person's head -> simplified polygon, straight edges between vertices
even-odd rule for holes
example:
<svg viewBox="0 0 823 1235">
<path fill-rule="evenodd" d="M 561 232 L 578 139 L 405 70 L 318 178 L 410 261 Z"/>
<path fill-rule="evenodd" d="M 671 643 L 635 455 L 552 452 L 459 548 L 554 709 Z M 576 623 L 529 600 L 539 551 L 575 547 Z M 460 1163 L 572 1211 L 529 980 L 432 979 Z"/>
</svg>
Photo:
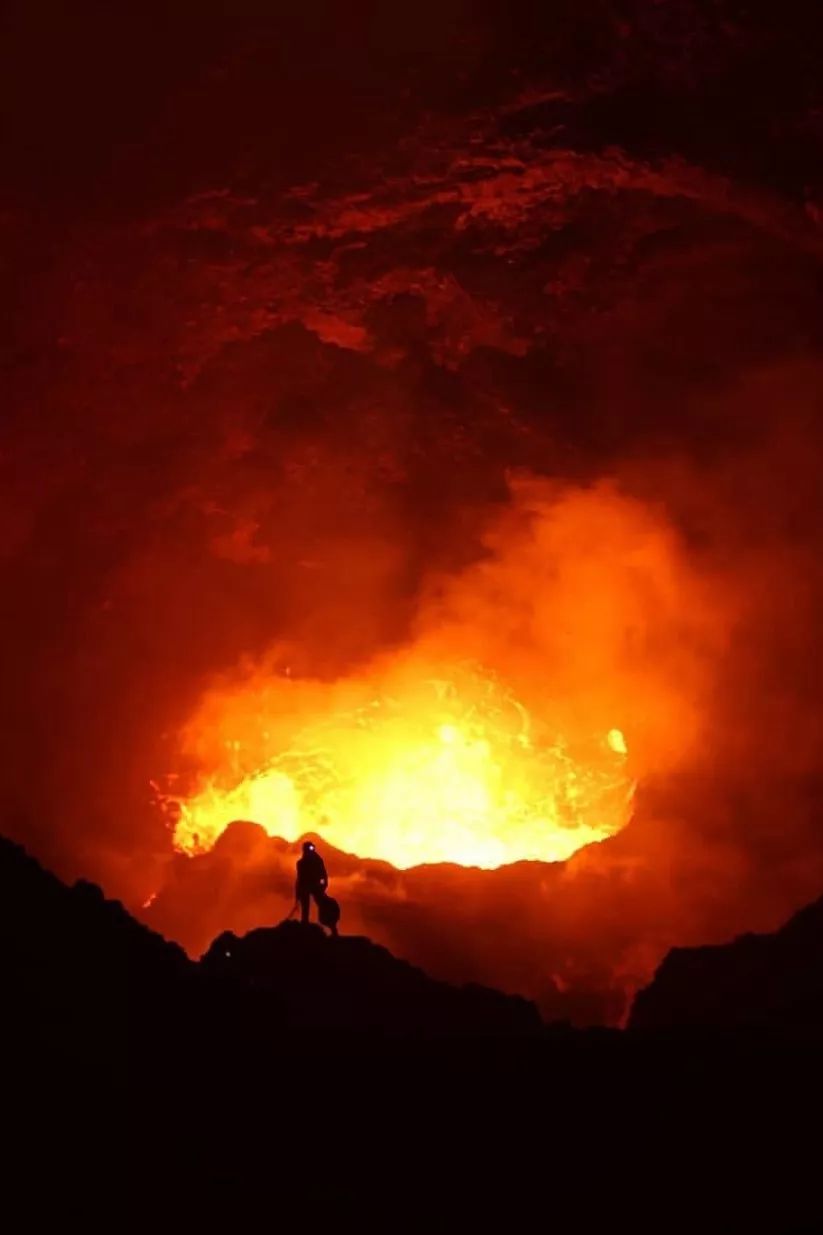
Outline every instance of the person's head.
<svg viewBox="0 0 823 1235">
<path fill-rule="evenodd" d="M 302 851 L 304 856 L 305 856 L 316 851 L 314 843 L 310 841 L 304 841 L 302 847 Z"/>
</svg>

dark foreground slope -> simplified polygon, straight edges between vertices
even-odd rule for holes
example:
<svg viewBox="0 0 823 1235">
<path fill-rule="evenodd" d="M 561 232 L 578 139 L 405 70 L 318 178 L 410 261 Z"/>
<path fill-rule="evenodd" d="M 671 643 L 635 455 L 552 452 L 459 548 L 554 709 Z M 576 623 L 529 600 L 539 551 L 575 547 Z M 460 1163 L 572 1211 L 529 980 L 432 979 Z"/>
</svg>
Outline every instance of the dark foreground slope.
<svg viewBox="0 0 823 1235">
<path fill-rule="evenodd" d="M 455 987 L 435 980 L 364 937 L 329 938 L 321 928 L 292 922 L 253 931 L 240 939 L 229 931 L 217 938 L 199 964 L 191 963 L 180 948 L 134 920 L 118 902 L 107 901 L 97 887 L 82 881 L 68 888 L 12 843 L 0 839 L 0 920 L 6 963 L 5 983 L 10 1028 L 23 1036 L 59 1025 L 67 1014 L 76 1026 L 92 1020 L 112 1031 L 146 1030 L 160 1007 L 167 1025 L 171 1016 L 179 1019 L 178 1031 L 209 1036 L 228 1015 L 238 1032 L 280 1034 L 302 1029 L 328 1033 L 353 1029 L 390 1034 L 537 1034 L 542 1026 L 535 1008 L 528 1001 L 479 986 Z M 60 1049 L 61 1030 L 54 1045 Z"/>
<path fill-rule="evenodd" d="M 527 1003 L 488 991 L 449 989 L 362 939 L 333 940 L 295 926 L 219 938 L 198 965 L 86 884 L 68 889 L 13 846 L 0 841 L 0 944 L 3 956 L 2 1080 L 7 1144 L 3 1176 L 5 1209 L 22 1206 L 27 1222 L 101 1218 L 117 1230 L 148 1207 L 153 1224 L 215 1220 L 232 1230 L 289 1223 L 343 1228 L 352 1219 L 360 1229 L 529 1227 L 545 1218 L 565 1229 L 693 1230 L 710 1231 L 806 1229 L 817 1214 L 816 1143 L 806 1130 L 802 1108 L 822 1097 L 815 1043 L 791 1050 L 761 1039 L 544 1029 Z"/>
<path fill-rule="evenodd" d="M 780 930 L 771 934 L 748 934 L 722 946 L 672 949 L 660 966 L 651 984 L 636 996 L 630 1019 L 631 1028 L 658 1030 L 689 1027 L 714 1030 L 764 1029 L 788 1034 L 801 1033 L 823 1034 L 823 897 L 795 914 Z"/>
<path fill-rule="evenodd" d="M 229 931 L 216 938 L 198 966 L 205 979 L 221 984 L 224 997 L 234 1002 L 253 996 L 261 1003 L 268 998 L 290 1028 L 320 1031 L 374 1031 L 399 1034 L 536 1034 L 542 1026 L 536 1009 L 530 1002 L 475 985 L 458 988 L 435 980 L 364 937 L 331 938 L 316 924 L 307 928 L 291 921 L 275 927 L 259 929 L 239 938 Z"/>
</svg>

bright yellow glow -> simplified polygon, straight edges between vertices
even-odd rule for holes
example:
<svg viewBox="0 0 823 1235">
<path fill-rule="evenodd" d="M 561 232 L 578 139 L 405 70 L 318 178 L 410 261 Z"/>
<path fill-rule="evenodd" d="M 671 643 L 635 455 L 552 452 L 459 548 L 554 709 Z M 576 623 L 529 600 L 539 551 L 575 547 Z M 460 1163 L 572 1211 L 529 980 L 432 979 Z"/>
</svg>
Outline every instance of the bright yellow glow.
<svg viewBox="0 0 823 1235">
<path fill-rule="evenodd" d="M 196 742 L 210 751 L 210 765 L 219 769 L 203 779 L 188 796 L 165 795 L 165 802 L 176 810 L 175 845 L 189 854 L 210 848 L 232 819 L 255 820 L 269 833 L 293 841 L 311 830 L 345 852 L 386 860 L 401 868 L 424 863 L 449 862 L 490 868 L 522 859 L 564 860 L 582 846 L 603 839 L 623 828 L 630 814 L 633 784 L 626 767 L 627 748 L 620 729 L 573 735 L 556 733 L 539 723 L 497 678 L 475 665 L 453 664 L 388 680 L 368 676 L 333 686 L 275 678 L 254 692 L 219 705 L 221 733 L 208 732 L 207 708 Z M 250 698 L 258 701 L 253 715 L 248 712 Z"/>
<path fill-rule="evenodd" d="M 626 742 L 623 734 L 620 729 L 612 728 L 607 735 L 607 741 L 609 746 L 616 754 L 627 755 L 628 753 Z"/>
</svg>

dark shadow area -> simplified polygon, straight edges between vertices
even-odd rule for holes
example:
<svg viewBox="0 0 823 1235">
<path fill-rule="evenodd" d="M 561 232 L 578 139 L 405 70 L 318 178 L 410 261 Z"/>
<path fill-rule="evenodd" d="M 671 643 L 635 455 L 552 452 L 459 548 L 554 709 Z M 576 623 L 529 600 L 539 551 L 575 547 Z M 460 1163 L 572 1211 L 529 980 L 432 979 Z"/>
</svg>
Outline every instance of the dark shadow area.
<svg viewBox="0 0 823 1235">
<path fill-rule="evenodd" d="M 269 1215 L 273 1202 L 285 1221 L 308 1188 L 318 1209 L 372 1228 L 431 1220 L 527 1222 L 543 1211 L 581 1230 L 606 1220 L 638 1230 L 683 1229 L 702 1215 L 701 1230 L 806 1230 L 817 1209 L 814 1141 L 800 1117 L 799 1091 L 808 1105 L 820 1098 L 819 1041 L 784 1021 L 779 1032 L 620 1032 L 543 1026 L 529 1003 L 477 988 L 457 988 L 433 981 L 365 938 L 334 938 L 295 923 L 218 938 L 198 965 L 86 884 L 65 887 L 9 842 L 1 842 L 0 865 L 7 1127 L 13 1132 L 7 1172 L 32 1219 L 49 1209 L 95 1215 L 185 1210 L 191 1219 L 224 1217 L 240 1229 Z"/>
<path fill-rule="evenodd" d="M 823 897 L 792 916 L 782 928 L 772 934 L 746 934 L 723 946 L 672 949 L 663 961 L 650 985 L 636 995 L 629 1022 L 631 1028 L 655 1030 L 692 1027 L 702 1030 L 755 1029 L 820 1036 L 823 1024 Z"/>
</svg>

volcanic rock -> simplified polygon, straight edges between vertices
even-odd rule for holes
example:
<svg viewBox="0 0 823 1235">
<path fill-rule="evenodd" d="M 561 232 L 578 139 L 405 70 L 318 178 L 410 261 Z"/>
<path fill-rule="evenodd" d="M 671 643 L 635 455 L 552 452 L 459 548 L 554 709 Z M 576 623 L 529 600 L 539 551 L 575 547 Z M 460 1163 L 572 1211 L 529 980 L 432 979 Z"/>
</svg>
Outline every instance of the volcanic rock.
<svg viewBox="0 0 823 1235">
<path fill-rule="evenodd" d="M 795 914 L 779 931 L 769 934 L 746 934 L 723 946 L 672 949 L 663 961 L 650 985 L 637 994 L 630 1017 L 630 1028 L 641 1029 L 696 1027 L 703 1029 L 762 1028 L 794 1031 L 821 1030 L 823 1021 L 823 897 Z"/>
<path fill-rule="evenodd" d="M 255 930 L 241 939 L 227 931 L 214 942 L 198 966 L 188 960 L 181 948 L 136 921 L 119 902 L 107 901 L 97 887 L 82 880 L 71 888 L 43 869 L 17 845 L 0 838 L 0 935 L 5 963 L 4 990 L 10 1014 L 6 1021 L 22 1042 L 37 1040 L 62 1049 L 77 1046 L 85 1053 L 144 1035 L 164 1051 L 174 1050 L 171 1040 L 243 1041 L 287 1030 L 364 1030 L 399 1033 L 445 1034 L 536 1033 L 542 1024 L 533 1004 L 480 986 L 454 987 L 435 980 L 363 937 L 329 939 L 320 927 L 286 923 L 276 928 Z"/>
<path fill-rule="evenodd" d="M 126 985 L 144 990 L 178 979 L 193 967 L 181 948 L 134 919 L 118 901 L 107 900 L 97 886 L 82 879 L 70 887 L 45 870 L 17 844 L 0 837 L 0 921 L 6 977 L 13 974 L 45 998 L 51 985 L 55 988 L 97 982 L 108 990 Z"/>
<path fill-rule="evenodd" d="M 532 1002 L 477 985 L 457 987 L 435 980 L 364 937 L 328 937 L 319 926 L 287 922 L 276 927 L 257 929 L 240 938 L 227 931 L 216 939 L 200 962 L 201 971 L 223 982 L 225 990 L 250 990 L 282 1000 L 287 1023 L 294 1028 L 349 1030 L 431 1034 L 454 1033 L 536 1033 L 542 1023 Z"/>
</svg>

